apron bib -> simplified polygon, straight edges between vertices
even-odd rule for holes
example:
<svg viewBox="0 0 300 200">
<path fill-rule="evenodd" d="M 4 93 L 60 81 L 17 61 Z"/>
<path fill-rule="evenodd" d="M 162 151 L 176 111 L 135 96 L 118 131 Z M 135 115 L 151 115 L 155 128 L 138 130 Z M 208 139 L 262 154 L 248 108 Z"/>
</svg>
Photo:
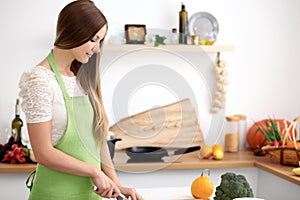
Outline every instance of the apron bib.
<svg viewBox="0 0 300 200">
<path fill-rule="evenodd" d="M 48 60 L 59 84 L 61 88 L 66 106 L 68 121 L 66 130 L 64 135 L 55 147 L 56 148 L 73 157 L 85 162 L 92 164 L 100 169 L 100 147 L 96 142 L 94 138 L 93 127 L 94 114 L 92 106 L 87 95 L 83 96 L 70 97 L 66 89 L 54 60 L 52 50 L 48 56 Z M 78 176 L 59 172 L 48 168 L 38 163 L 33 180 L 33 185 L 30 193 L 29 200 L 101 200 L 101 197 L 95 193 L 93 187 L 94 185 L 92 181 L 89 177 Z"/>
</svg>

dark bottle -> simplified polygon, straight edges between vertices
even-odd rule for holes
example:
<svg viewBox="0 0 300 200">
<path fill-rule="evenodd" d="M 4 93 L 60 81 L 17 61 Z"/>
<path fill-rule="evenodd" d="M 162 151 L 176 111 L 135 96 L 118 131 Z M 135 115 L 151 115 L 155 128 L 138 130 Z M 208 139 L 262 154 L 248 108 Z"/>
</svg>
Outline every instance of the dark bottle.
<svg viewBox="0 0 300 200">
<path fill-rule="evenodd" d="M 181 11 L 179 13 L 179 43 L 182 44 L 187 44 L 188 27 L 188 14 L 186 10 L 185 11 L 185 6 L 182 2 L 181 9 Z"/>
<path fill-rule="evenodd" d="M 14 143 L 16 143 L 20 145 L 22 145 L 21 136 L 21 131 L 23 124 L 23 122 L 21 118 L 20 117 L 20 110 L 19 99 L 16 100 L 15 109 L 15 117 L 12 121 L 11 127 L 12 129 L 12 135 L 14 138 Z"/>
</svg>

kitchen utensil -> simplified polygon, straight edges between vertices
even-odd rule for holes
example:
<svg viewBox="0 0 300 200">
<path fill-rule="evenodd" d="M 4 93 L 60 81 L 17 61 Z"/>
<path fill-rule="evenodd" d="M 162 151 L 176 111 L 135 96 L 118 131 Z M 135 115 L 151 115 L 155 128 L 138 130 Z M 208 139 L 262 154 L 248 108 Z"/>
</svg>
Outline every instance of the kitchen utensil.
<svg viewBox="0 0 300 200">
<path fill-rule="evenodd" d="M 128 200 L 128 199 L 120 195 L 117 195 L 119 196 L 115 199 L 120 200 Z"/>
<path fill-rule="evenodd" d="M 119 194 L 116 199 L 119 200 L 129 200 L 121 194 Z M 98 191 L 98 189 L 95 185 L 94 187 L 94 190 L 97 191 Z M 113 193 L 114 195 L 114 192 Z"/>
<path fill-rule="evenodd" d="M 161 162 L 163 157 L 168 156 L 178 155 L 187 153 L 195 151 L 200 149 L 200 146 L 195 146 L 187 148 L 182 148 L 178 149 L 173 152 L 168 152 L 167 149 L 158 147 L 150 147 L 144 146 L 142 147 L 130 147 L 125 149 L 126 154 L 130 157 L 130 160 L 128 161 L 137 162 Z"/>
<path fill-rule="evenodd" d="M 107 140 L 107 142 L 111 158 L 112 159 L 113 159 L 115 151 L 115 146 L 116 142 L 123 140 L 120 138 L 113 138 L 115 139 L 111 139 Z"/>
<path fill-rule="evenodd" d="M 202 42 L 202 45 L 209 45 L 213 44 L 216 40 L 219 30 L 219 25 L 215 17 L 211 14 L 207 12 L 198 12 L 194 14 L 189 18 L 189 32 L 192 33 L 193 33 L 196 28 L 197 32 L 195 35 L 200 35 L 200 38 Z"/>
</svg>

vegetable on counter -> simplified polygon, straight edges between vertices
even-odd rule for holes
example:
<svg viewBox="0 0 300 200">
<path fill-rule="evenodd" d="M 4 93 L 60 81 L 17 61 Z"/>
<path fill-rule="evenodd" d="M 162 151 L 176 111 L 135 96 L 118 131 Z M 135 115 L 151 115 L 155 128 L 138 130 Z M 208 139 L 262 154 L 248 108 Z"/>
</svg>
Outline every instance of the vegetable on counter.
<svg viewBox="0 0 300 200">
<path fill-rule="evenodd" d="M 12 164 L 33 162 L 32 161 L 30 158 L 30 153 L 28 148 L 19 144 L 15 143 L 13 137 L 11 137 L 7 143 L 3 145 L 1 143 L 0 146 L 0 163 L 10 163 Z"/>
<path fill-rule="evenodd" d="M 253 191 L 244 175 L 238 175 L 236 174 L 231 172 L 227 172 L 221 176 L 221 181 L 220 185 L 216 187 L 215 195 L 214 200 L 231 200 L 235 198 L 244 197 L 254 197 Z"/>
<path fill-rule="evenodd" d="M 249 129 L 247 133 L 247 141 L 250 147 L 254 150 L 258 149 L 266 145 L 270 144 L 277 146 L 277 145 L 281 145 L 282 139 L 286 133 L 286 128 L 290 126 L 291 122 L 288 121 L 284 119 L 264 119 L 254 123 Z M 292 131 L 289 131 L 289 133 L 292 137 Z"/>
<path fill-rule="evenodd" d="M 210 174 L 210 170 L 208 169 L 206 169 L 202 171 L 201 176 L 200 176 L 193 180 L 192 184 L 191 185 L 191 192 L 194 198 L 201 199 L 207 199 L 213 194 L 214 186 L 213 182 L 211 180 L 208 176 L 204 176 L 203 174 L 206 170 L 207 171 L 209 176 Z"/>
</svg>

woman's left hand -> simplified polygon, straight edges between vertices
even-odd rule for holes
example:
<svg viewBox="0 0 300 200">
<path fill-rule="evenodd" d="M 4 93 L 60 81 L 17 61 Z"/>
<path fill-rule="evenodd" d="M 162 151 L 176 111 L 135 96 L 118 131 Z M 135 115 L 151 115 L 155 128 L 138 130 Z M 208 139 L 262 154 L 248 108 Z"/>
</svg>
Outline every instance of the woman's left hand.
<svg viewBox="0 0 300 200">
<path fill-rule="evenodd" d="M 130 196 L 131 200 L 143 200 L 143 199 L 139 193 L 133 188 L 121 187 L 119 187 L 120 190 L 123 195 L 127 198 L 129 198 Z"/>
</svg>

